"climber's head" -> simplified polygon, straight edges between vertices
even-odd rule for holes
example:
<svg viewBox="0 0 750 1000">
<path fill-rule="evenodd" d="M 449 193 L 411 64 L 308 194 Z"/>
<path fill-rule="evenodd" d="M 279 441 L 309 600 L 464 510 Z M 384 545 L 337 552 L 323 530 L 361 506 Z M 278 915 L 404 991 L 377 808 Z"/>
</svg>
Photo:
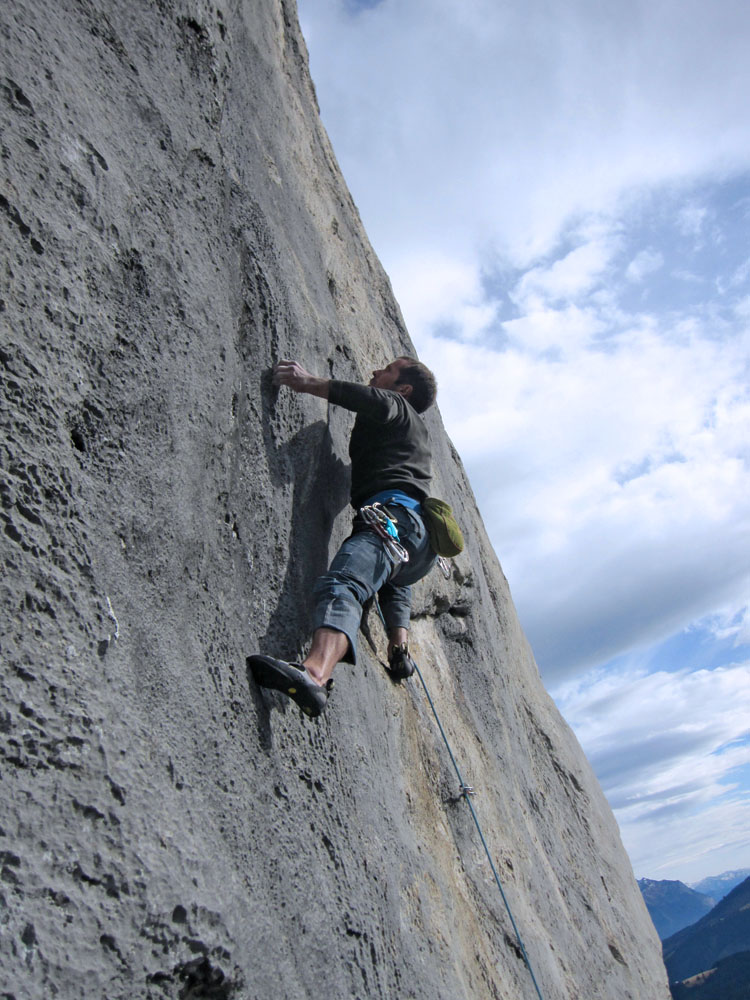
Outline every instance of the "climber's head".
<svg viewBox="0 0 750 1000">
<path fill-rule="evenodd" d="M 418 412 L 423 412 L 432 405 L 436 397 L 437 387 L 434 375 L 423 363 L 409 357 L 402 356 L 391 362 L 383 369 L 375 370 L 369 384 L 372 388 L 389 389 L 403 395 Z"/>
</svg>

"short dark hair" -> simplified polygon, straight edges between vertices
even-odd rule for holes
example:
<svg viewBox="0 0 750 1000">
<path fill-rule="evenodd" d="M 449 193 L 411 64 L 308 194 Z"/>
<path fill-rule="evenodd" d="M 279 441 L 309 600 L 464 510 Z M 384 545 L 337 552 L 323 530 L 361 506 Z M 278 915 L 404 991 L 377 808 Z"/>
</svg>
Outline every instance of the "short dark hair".
<svg viewBox="0 0 750 1000">
<path fill-rule="evenodd" d="M 437 384 L 435 376 L 426 365 L 408 356 L 402 356 L 397 359 L 408 361 L 409 365 L 400 370 L 398 379 L 396 384 L 408 384 L 412 386 L 412 391 L 407 399 L 417 412 L 421 413 L 427 410 L 435 401 L 437 393 Z"/>
</svg>

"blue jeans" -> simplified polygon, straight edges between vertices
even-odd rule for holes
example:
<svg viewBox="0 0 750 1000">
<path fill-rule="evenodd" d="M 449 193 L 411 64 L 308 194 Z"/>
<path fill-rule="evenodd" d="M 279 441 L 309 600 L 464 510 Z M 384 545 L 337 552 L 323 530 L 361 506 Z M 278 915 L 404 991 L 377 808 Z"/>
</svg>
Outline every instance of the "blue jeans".
<svg viewBox="0 0 750 1000">
<path fill-rule="evenodd" d="M 355 518 L 353 532 L 342 545 L 327 572 L 318 578 L 313 589 L 315 601 L 314 628 L 327 627 L 344 633 L 349 641 L 349 654 L 344 658 L 356 664 L 357 637 L 364 603 L 377 592 L 387 628 L 409 627 L 411 603 L 411 585 L 423 577 L 435 564 L 437 557 L 431 547 L 427 531 L 419 512 L 392 503 L 388 508 L 397 523 L 400 542 L 409 554 L 409 562 L 400 564 L 393 576 L 394 562 L 387 552 L 382 539 L 359 518 Z"/>
</svg>

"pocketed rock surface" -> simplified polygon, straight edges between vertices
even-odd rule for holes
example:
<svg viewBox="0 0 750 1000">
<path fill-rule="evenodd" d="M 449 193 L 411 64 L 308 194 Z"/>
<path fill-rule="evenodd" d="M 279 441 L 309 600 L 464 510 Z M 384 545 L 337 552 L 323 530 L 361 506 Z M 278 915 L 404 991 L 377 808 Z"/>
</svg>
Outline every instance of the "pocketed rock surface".
<svg viewBox="0 0 750 1000">
<path fill-rule="evenodd" d="M 386 277 L 370 246 L 321 125 L 293 0 L 101 0 L 12 0 L 0 11 L 2 146 L 2 578 L 3 617 L 0 719 L 0 990 L 6 1000 L 177 998 L 387 998 L 523 1000 L 537 996 L 419 682 L 391 683 L 384 669 L 383 631 L 372 612 L 365 620 L 360 665 L 339 667 L 329 709 L 313 722 L 279 694 L 259 692 L 245 671 L 248 652 L 296 657 L 308 639 L 310 585 L 348 530 L 346 450 L 352 415 L 270 386 L 270 367 L 280 357 L 295 357 L 317 374 L 360 380 L 392 356 L 414 352 Z M 435 493 L 453 503 L 468 543 L 447 581 L 435 572 L 416 589 L 413 648 L 461 767 L 543 995 L 550 1000 L 657 1000 L 669 996 L 659 946 L 606 802 L 575 739 L 545 692 L 461 464 L 435 412 L 429 416 L 436 452 Z"/>
</svg>

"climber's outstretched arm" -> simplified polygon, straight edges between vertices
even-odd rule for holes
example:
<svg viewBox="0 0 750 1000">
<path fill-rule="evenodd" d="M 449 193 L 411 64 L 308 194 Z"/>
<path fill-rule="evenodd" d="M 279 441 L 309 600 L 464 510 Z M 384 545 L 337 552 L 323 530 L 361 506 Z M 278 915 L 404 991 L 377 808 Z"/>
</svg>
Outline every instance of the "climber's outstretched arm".
<svg viewBox="0 0 750 1000">
<path fill-rule="evenodd" d="M 274 366 L 273 375 L 273 384 L 278 385 L 284 385 L 297 392 L 311 394 L 326 399 L 329 395 L 329 380 L 315 376 L 305 370 L 296 360 L 281 360 Z"/>
</svg>

